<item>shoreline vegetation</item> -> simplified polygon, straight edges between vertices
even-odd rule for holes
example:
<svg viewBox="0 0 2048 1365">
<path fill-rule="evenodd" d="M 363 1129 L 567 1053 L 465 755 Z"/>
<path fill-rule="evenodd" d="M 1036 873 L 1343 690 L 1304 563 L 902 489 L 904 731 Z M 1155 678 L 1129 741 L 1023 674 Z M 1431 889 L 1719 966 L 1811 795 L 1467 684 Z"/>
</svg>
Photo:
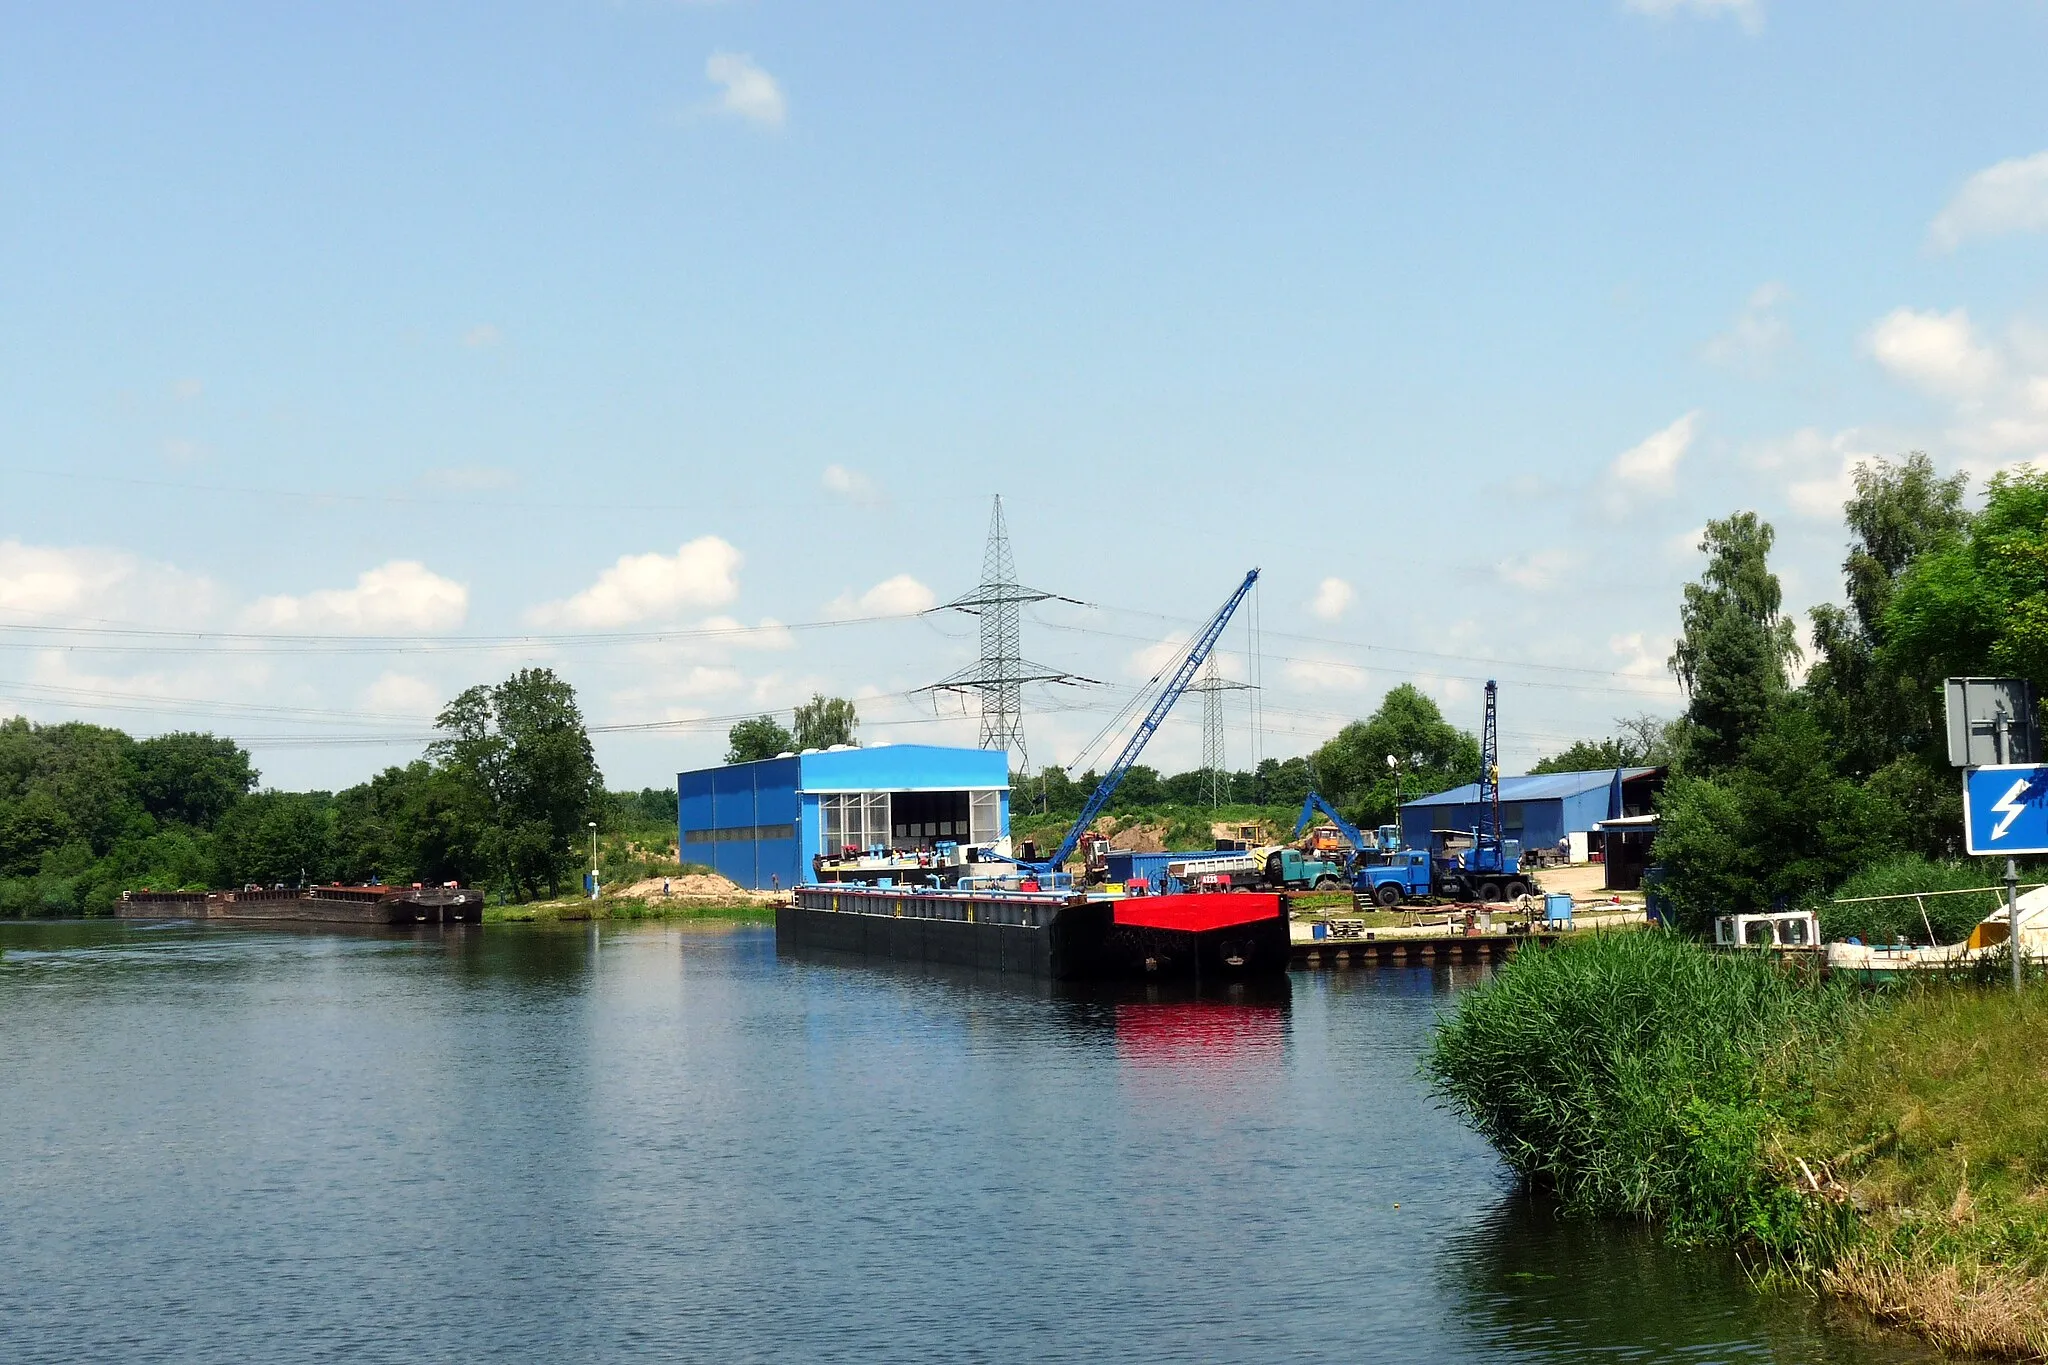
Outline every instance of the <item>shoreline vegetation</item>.
<svg viewBox="0 0 2048 1365">
<path fill-rule="evenodd" d="M 1438 1094 L 1485 1136 L 1525 1181 L 1556 1194 L 1567 1215 L 1654 1221 L 1675 1241 L 1736 1246 L 1761 1280 L 1832 1295 L 1950 1350 L 2024 1358 L 2048 1357 L 2048 1110 L 2038 1100 L 2048 1082 L 2048 1054 L 2037 1033 L 2048 1012 L 2048 983 L 2032 981 L 2020 996 L 1955 979 L 1869 992 L 1790 969 L 1761 954 L 1717 953 L 1669 932 L 1607 933 L 1514 955 L 1490 982 L 1464 995 L 1440 1024 L 1424 1066 Z"/>
<path fill-rule="evenodd" d="M 671 898 L 667 902 L 603 898 L 594 902 L 585 897 L 486 907 L 482 921 L 485 925 L 582 922 L 632 922 L 690 920 L 747 923 L 774 923 L 774 905 L 757 901 L 722 898 Z"/>
</svg>

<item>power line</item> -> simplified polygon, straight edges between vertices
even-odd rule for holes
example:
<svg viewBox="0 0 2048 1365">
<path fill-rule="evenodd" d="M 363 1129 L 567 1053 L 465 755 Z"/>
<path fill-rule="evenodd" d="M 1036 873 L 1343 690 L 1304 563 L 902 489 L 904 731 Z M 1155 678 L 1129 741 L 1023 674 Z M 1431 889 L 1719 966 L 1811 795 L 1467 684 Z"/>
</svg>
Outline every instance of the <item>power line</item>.
<svg viewBox="0 0 2048 1365">
<path fill-rule="evenodd" d="M 338 635 L 274 632 L 175 630 L 130 626 L 73 626 L 0 621 L 0 648 L 44 648 L 96 653 L 364 654 L 452 653 L 523 648 L 586 648 L 722 640 L 916 620 L 921 613 L 895 613 L 786 623 L 769 621 L 754 626 L 736 625 L 630 631 L 493 635 Z M 129 641 L 136 643 L 75 643 L 71 635 L 91 641 Z M 8 636 L 52 636 L 61 638 L 14 640 Z"/>
</svg>

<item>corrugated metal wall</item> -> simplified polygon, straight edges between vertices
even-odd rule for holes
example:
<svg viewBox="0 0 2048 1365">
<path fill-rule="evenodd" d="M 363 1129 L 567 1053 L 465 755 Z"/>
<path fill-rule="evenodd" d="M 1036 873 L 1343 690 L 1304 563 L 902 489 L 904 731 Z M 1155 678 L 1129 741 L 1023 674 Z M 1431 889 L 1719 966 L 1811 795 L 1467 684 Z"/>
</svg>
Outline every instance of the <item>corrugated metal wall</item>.
<svg viewBox="0 0 2048 1365">
<path fill-rule="evenodd" d="M 776 877 L 785 888 L 800 880 L 802 860 L 796 835 L 798 760 L 791 758 L 678 774 L 678 790 L 680 855 L 683 861 L 705 864 L 745 888 L 766 889 Z M 791 826 L 790 837 L 763 839 L 750 834 L 762 827 Z M 703 834 L 749 830 L 749 837 L 704 839 Z"/>
<path fill-rule="evenodd" d="M 1503 831 L 1508 838 L 1518 837 L 1524 850 L 1555 846 L 1568 832 L 1589 832 L 1598 821 L 1609 818 L 1610 790 L 1604 786 L 1568 797 L 1503 803 L 1503 809 L 1519 803 L 1524 821 L 1519 834 L 1512 828 Z M 1411 847 L 1428 847 L 1433 830 L 1441 829 L 1475 830 L 1481 810 L 1477 802 L 1454 805 L 1408 806 L 1402 810 L 1402 835 Z"/>
</svg>

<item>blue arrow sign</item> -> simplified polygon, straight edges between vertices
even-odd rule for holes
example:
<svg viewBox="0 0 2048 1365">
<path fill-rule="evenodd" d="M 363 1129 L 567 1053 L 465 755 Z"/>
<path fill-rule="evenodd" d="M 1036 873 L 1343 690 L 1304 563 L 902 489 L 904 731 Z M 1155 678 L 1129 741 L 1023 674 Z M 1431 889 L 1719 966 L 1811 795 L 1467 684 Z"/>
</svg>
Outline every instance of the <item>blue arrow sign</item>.
<svg viewBox="0 0 2048 1365">
<path fill-rule="evenodd" d="M 1966 770 L 1964 777 L 1964 820 L 1967 851 L 1973 855 L 2022 855 L 2048 852 L 2048 764 L 1986 766 Z"/>
</svg>

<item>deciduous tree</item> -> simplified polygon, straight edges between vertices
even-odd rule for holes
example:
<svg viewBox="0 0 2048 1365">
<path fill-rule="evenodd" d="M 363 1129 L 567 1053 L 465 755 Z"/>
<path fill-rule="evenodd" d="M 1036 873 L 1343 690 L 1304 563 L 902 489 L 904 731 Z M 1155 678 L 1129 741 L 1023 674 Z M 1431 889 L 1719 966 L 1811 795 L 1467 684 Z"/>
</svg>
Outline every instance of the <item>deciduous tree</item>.
<svg viewBox="0 0 2048 1365">
<path fill-rule="evenodd" d="M 1669 662 L 1688 694 L 1689 756 L 1707 773 L 1737 762 L 1746 743 L 1765 723 L 1772 704 L 1786 692 L 1788 664 L 1798 655 L 1793 622 L 1781 615 L 1782 589 L 1767 563 L 1775 532 L 1752 512 L 1739 512 L 1728 518 L 1708 523 L 1700 547 L 1709 560 L 1700 580 L 1686 586 L 1681 607 L 1681 634 Z"/>
<path fill-rule="evenodd" d="M 853 701 L 841 698 L 829 698 L 816 693 L 810 701 L 794 709 L 794 742 L 797 749 L 820 749 L 856 743 L 855 734 L 858 727 L 858 715 Z"/>
<path fill-rule="evenodd" d="M 763 715 L 734 724 L 728 732 L 729 746 L 724 762 L 734 764 L 766 760 L 797 749 L 795 737 L 771 715 Z"/>
</svg>

